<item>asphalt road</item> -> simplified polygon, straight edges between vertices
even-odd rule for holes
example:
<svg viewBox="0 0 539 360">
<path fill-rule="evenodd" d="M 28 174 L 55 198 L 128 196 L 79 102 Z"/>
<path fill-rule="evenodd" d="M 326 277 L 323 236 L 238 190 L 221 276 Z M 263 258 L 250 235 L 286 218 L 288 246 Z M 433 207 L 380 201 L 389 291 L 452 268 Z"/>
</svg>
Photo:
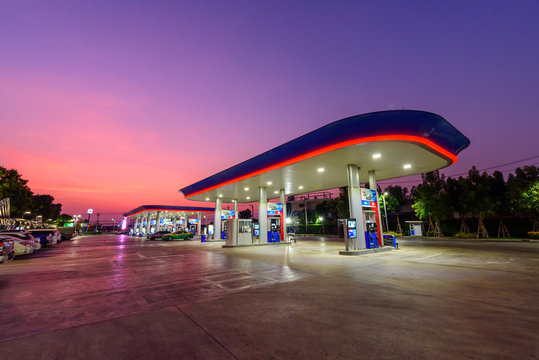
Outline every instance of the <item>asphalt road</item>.
<svg viewBox="0 0 539 360">
<path fill-rule="evenodd" d="M 454 240 L 401 240 L 399 250 L 353 257 L 336 255 L 344 245 L 334 239 L 300 239 L 296 245 L 222 249 L 222 243 L 178 242 L 151 242 L 125 236 L 104 235 L 81 237 L 0 266 L 0 359 L 7 359 L 291 359 L 537 359 L 539 355 L 539 286 L 537 280 L 539 265 L 539 242 Z"/>
</svg>

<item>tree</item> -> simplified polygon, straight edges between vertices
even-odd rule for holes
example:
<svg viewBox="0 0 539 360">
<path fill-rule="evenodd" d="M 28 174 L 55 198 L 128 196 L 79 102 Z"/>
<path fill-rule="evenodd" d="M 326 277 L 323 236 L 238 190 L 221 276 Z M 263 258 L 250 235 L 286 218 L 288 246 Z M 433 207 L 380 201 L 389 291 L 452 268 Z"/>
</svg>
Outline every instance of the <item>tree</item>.
<svg viewBox="0 0 539 360">
<path fill-rule="evenodd" d="M 466 190 L 465 194 L 467 198 L 466 201 L 467 207 L 473 215 L 478 216 L 477 238 L 481 237 L 488 238 L 488 232 L 482 221 L 488 216 L 494 214 L 495 206 L 493 197 L 492 184 L 493 182 L 491 177 L 484 171 L 481 175 L 475 166 L 473 166 L 468 173 L 466 185 Z"/>
<path fill-rule="evenodd" d="M 317 204 L 315 208 L 315 213 L 311 217 L 314 223 L 321 216 L 336 223 L 338 218 L 345 218 L 349 217 L 348 191 L 346 187 L 340 187 L 339 190 L 339 196 L 336 198 L 324 201 Z"/>
<path fill-rule="evenodd" d="M 73 223 L 73 217 L 67 214 L 62 214 L 54 220 L 57 226 L 62 227 L 69 223 Z"/>
<path fill-rule="evenodd" d="M 456 179 L 448 177 L 445 185 L 445 189 L 447 196 L 448 206 L 452 214 L 457 213 L 461 221 L 461 224 L 459 232 L 462 233 L 469 233 L 470 230 L 466 222 L 466 215 L 468 211 L 467 206 L 466 195 L 465 191 L 467 187 L 467 179 L 460 177 Z"/>
<path fill-rule="evenodd" d="M 241 211 L 239 211 L 238 217 L 239 215 L 239 219 L 251 219 L 252 217 L 252 213 L 250 208 L 246 209 Z"/>
<path fill-rule="evenodd" d="M 539 223 L 539 180 L 536 180 L 531 184 L 527 190 L 522 193 L 521 200 L 521 207 L 528 210 L 532 213 L 533 225 L 533 231 L 536 231 Z"/>
<path fill-rule="evenodd" d="M 434 231 L 434 236 L 443 236 L 440 225 L 440 222 L 448 217 L 450 213 L 450 209 L 447 200 L 447 194 L 445 190 L 445 175 L 440 175 L 439 171 L 433 171 L 422 175 L 423 182 L 412 190 L 414 198 L 414 203 L 412 206 L 417 216 L 421 219 L 429 219 L 434 218 L 435 222 Z"/>
<path fill-rule="evenodd" d="M 510 237 L 509 231 L 505 225 L 503 220 L 503 216 L 507 211 L 509 201 L 508 197 L 507 184 L 504 179 L 503 174 L 499 171 L 495 171 L 491 178 L 491 191 L 493 206 L 493 211 L 499 220 L 498 233 L 498 238 L 505 237 Z"/>
<path fill-rule="evenodd" d="M 408 192 L 408 188 L 397 185 L 395 186 L 389 186 L 385 188 L 384 192 L 388 192 L 388 196 L 384 196 L 386 204 L 385 204 L 387 212 L 394 212 L 396 216 L 397 222 L 397 232 L 402 233 L 403 231 L 401 226 L 399 214 L 401 213 L 402 207 L 404 205 L 410 201 L 410 197 Z"/>
<path fill-rule="evenodd" d="M 0 199 L 10 198 L 11 214 L 12 217 L 22 217 L 25 212 L 30 210 L 33 194 L 29 187 L 27 186 L 28 180 L 23 179 L 21 174 L 19 174 L 17 170 L 0 167 Z"/>
<path fill-rule="evenodd" d="M 60 216 L 61 208 L 62 204 L 53 204 L 54 197 L 50 195 L 34 195 L 32 198 L 31 208 L 32 214 L 36 215 L 42 215 L 44 220 L 51 219 L 55 219 Z"/>
<path fill-rule="evenodd" d="M 507 181 L 507 190 L 509 206 L 510 210 L 514 213 L 525 213 L 530 211 L 532 207 L 528 207 L 526 200 L 528 198 L 523 198 L 523 194 L 527 192 L 533 184 L 539 180 L 538 168 L 535 166 L 524 166 L 526 167 L 516 169 L 514 175 L 510 174 Z"/>
</svg>

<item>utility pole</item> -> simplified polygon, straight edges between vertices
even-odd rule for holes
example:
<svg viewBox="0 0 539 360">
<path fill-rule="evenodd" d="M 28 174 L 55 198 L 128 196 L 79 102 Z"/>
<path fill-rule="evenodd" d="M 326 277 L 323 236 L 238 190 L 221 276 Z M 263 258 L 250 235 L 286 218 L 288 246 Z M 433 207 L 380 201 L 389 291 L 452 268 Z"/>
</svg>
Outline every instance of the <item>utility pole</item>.
<svg viewBox="0 0 539 360">
<path fill-rule="evenodd" d="M 96 214 L 97 218 L 96 227 L 96 231 L 99 231 L 99 218 L 101 214 L 102 213 L 98 213 Z"/>
</svg>

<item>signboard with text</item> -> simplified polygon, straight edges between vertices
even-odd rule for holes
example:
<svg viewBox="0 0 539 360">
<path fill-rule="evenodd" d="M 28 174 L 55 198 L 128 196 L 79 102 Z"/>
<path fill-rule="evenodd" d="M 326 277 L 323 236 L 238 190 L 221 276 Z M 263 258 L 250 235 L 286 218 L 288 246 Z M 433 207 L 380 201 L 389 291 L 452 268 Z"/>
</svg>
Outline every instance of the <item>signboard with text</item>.
<svg viewBox="0 0 539 360">
<path fill-rule="evenodd" d="M 235 214 L 234 210 L 221 210 L 221 219 L 233 219 L 235 218 Z"/>
<path fill-rule="evenodd" d="M 364 188 L 361 188 L 361 192 L 362 206 L 367 207 L 377 207 L 377 200 L 376 191 Z"/>
<path fill-rule="evenodd" d="M 267 203 L 267 215 L 282 215 L 283 213 L 283 204 L 281 203 Z"/>
</svg>

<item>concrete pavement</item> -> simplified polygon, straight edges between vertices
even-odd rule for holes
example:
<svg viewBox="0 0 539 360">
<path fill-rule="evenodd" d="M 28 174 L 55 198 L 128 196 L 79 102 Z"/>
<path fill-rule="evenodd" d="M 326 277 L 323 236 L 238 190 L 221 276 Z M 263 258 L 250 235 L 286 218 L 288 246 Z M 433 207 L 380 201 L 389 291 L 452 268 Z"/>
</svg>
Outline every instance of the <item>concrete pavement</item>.
<svg viewBox="0 0 539 360">
<path fill-rule="evenodd" d="M 299 359 L 327 358 L 394 359 L 534 359 L 538 357 L 539 287 L 536 280 L 539 263 L 539 243 L 403 240 L 398 251 L 351 257 L 336 255 L 344 245 L 332 238 L 302 239 L 295 245 L 286 246 L 222 249 L 220 243 L 180 242 L 149 242 L 136 238 L 104 235 L 77 239 L 0 266 L 0 306 L 3 310 L 0 328 L 0 354 L 10 359 L 97 359 L 239 358 L 244 359 L 292 358 Z"/>
</svg>

